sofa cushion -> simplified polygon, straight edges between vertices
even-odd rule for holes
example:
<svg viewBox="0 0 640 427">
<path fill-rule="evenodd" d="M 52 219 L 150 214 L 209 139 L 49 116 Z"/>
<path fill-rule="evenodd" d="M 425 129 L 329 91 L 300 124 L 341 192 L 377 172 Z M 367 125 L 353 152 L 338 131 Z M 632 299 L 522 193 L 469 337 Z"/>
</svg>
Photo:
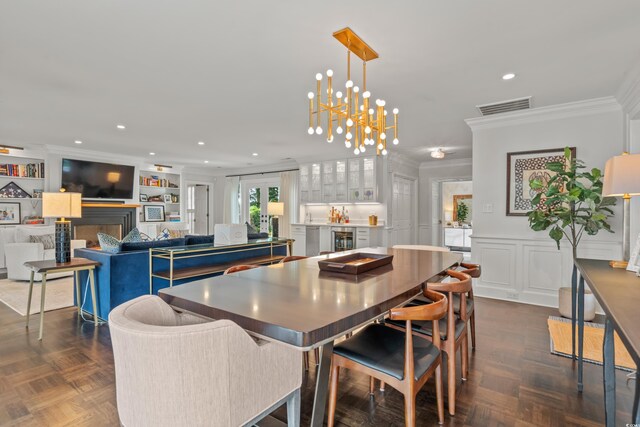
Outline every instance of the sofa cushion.
<svg viewBox="0 0 640 427">
<path fill-rule="evenodd" d="M 264 239 L 269 237 L 269 234 L 267 233 L 256 233 L 254 234 L 248 234 L 248 237 L 247 235 L 248 240 Z"/>
<path fill-rule="evenodd" d="M 134 251 L 147 250 L 150 248 L 171 247 L 176 246 L 185 246 L 185 238 L 177 238 L 175 239 L 170 239 L 154 241 L 128 242 L 123 243 L 120 248 L 121 252 L 127 252 Z"/>
<path fill-rule="evenodd" d="M 19 226 L 15 228 L 15 243 L 31 243 L 30 236 L 40 235 L 55 234 L 55 226 L 51 225 L 52 226 Z"/>
<path fill-rule="evenodd" d="M 33 235 L 29 236 L 31 244 L 32 243 L 42 243 L 43 245 L 44 250 L 55 249 L 55 241 L 54 234 L 44 234 L 42 235 Z"/>
<path fill-rule="evenodd" d="M 186 235 L 185 237 L 186 245 L 208 244 L 212 244 L 214 241 L 214 235 Z"/>
</svg>

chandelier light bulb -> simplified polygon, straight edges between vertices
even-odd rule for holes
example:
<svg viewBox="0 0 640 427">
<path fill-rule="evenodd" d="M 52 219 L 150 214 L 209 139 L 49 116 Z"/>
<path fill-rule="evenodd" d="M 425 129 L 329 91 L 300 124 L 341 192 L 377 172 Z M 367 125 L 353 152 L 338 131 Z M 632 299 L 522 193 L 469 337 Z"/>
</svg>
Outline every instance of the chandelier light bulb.
<svg viewBox="0 0 640 427">
<path fill-rule="evenodd" d="M 370 134 L 371 133 L 371 129 L 370 126 L 366 126 L 364 131 L 366 134 Z"/>
<path fill-rule="evenodd" d="M 361 105 L 360 107 L 360 111 L 364 111 L 364 105 Z"/>
<path fill-rule="evenodd" d="M 350 88 L 353 87 L 353 81 L 349 80 L 348 80 L 345 85 L 346 88 Z"/>
<path fill-rule="evenodd" d="M 336 130 L 337 135 L 338 134 L 342 134 L 343 132 L 343 128 L 340 126 L 338 126 Z"/>
<path fill-rule="evenodd" d="M 387 116 L 387 112 L 388 114 L 387 110 L 384 110 L 384 116 Z"/>
<path fill-rule="evenodd" d="M 368 111 L 370 115 L 373 115 L 374 113 L 374 109 L 369 109 L 369 111 Z"/>
<path fill-rule="evenodd" d="M 375 103 L 376 103 L 377 106 L 381 106 L 380 105 L 381 100 L 380 99 L 376 99 Z"/>
<path fill-rule="evenodd" d="M 346 123 L 348 127 L 354 126 L 353 125 L 354 123 L 352 119 L 350 118 L 348 119 L 347 119 Z"/>
<path fill-rule="evenodd" d="M 386 133 L 382 132 L 380 135 L 380 139 L 385 140 L 386 138 Z"/>
<path fill-rule="evenodd" d="M 377 147 L 378 150 L 382 150 L 384 147 L 382 143 L 379 143 Z"/>
<path fill-rule="evenodd" d="M 320 81 L 321 79 L 322 81 L 322 75 L 321 73 L 317 73 L 316 76 L 316 80 Z"/>
<path fill-rule="evenodd" d="M 348 97 L 345 97 L 344 99 L 344 103 L 347 103 L 348 101 Z"/>
<path fill-rule="evenodd" d="M 359 148 L 356 147 L 354 150 L 354 154 L 358 155 L 360 152 Z"/>
<path fill-rule="evenodd" d="M 351 142 L 350 140 L 346 140 L 345 143 L 346 148 L 351 148 Z"/>
<path fill-rule="evenodd" d="M 399 109 L 398 108 L 394 108 L 393 110 L 393 114 L 396 115 L 399 113 Z"/>
<path fill-rule="evenodd" d="M 359 91 L 359 87 L 357 86 L 356 85 L 353 89 L 354 93 L 358 93 Z"/>
<path fill-rule="evenodd" d="M 313 127 L 309 127 L 308 129 L 308 133 L 309 135 L 313 135 L 314 134 L 314 130 Z"/>
<path fill-rule="evenodd" d="M 308 98 L 310 99 L 314 99 L 314 94 L 313 92 L 309 92 L 308 94 Z"/>
<path fill-rule="evenodd" d="M 393 140 L 393 144 L 395 145 L 398 145 L 399 144 L 399 140 L 400 139 L 396 138 Z"/>
<path fill-rule="evenodd" d="M 330 70 L 327 70 L 326 74 L 328 77 L 332 77 L 333 75 L 333 70 L 329 69 Z"/>
<path fill-rule="evenodd" d="M 332 143 L 334 139 L 333 135 L 332 135 L 328 137 L 327 140 L 328 143 Z"/>
<path fill-rule="evenodd" d="M 336 97 L 338 98 L 342 98 L 342 93 L 343 92 L 339 91 L 337 92 L 336 93 Z"/>
<path fill-rule="evenodd" d="M 366 98 L 365 99 L 370 97 L 370 95 L 371 95 L 369 91 L 365 91 L 362 96 L 364 97 L 362 98 Z"/>
<path fill-rule="evenodd" d="M 363 154 L 366 150 L 365 146 L 363 144 L 360 149 L 360 150 Z"/>
<path fill-rule="evenodd" d="M 387 151 L 386 149 L 383 149 L 382 152 L 381 152 L 383 156 L 386 156 L 388 152 Z"/>
<path fill-rule="evenodd" d="M 347 140 L 351 140 L 353 136 L 351 132 L 347 132 L 347 134 L 345 136 Z"/>
<path fill-rule="evenodd" d="M 317 132 L 315 133 L 319 135 L 322 134 L 323 130 L 320 126 L 319 126 L 318 126 L 315 131 Z"/>
<path fill-rule="evenodd" d="M 377 105 L 384 107 L 386 103 L 384 100 L 380 100 L 380 103 Z"/>
</svg>

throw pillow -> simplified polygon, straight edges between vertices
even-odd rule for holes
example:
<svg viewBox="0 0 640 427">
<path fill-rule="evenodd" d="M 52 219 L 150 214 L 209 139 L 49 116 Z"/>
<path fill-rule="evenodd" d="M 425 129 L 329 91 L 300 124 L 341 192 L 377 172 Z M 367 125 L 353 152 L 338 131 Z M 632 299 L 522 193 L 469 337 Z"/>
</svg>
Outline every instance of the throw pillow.
<svg viewBox="0 0 640 427">
<path fill-rule="evenodd" d="M 166 228 L 164 228 L 153 240 L 157 241 L 162 240 L 166 240 L 170 238 L 170 233 L 168 229 Z"/>
<path fill-rule="evenodd" d="M 46 250 L 55 249 L 55 241 L 54 234 L 46 234 L 42 235 L 30 235 L 29 238 L 31 243 L 42 243 L 45 251 Z"/>
<path fill-rule="evenodd" d="M 135 227 L 122 239 L 121 243 L 130 242 L 140 242 L 142 241 L 142 237 L 140 231 Z"/>
<path fill-rule="evenodd" d="M 120 240 L 110 235 L 103 233 L 98 232 L 97 235 L 101 249 L 106 252 L 113 253 L 119 253 L 121 244 L 120 245 Z"/>
<path fill-rule="evenodd" d="M 186 236 L 188 232 L 188 230 L 170 229 L 166 229 L 164 230 L 168 230 L 170 238 L 182 238 Z"/>
</svg>

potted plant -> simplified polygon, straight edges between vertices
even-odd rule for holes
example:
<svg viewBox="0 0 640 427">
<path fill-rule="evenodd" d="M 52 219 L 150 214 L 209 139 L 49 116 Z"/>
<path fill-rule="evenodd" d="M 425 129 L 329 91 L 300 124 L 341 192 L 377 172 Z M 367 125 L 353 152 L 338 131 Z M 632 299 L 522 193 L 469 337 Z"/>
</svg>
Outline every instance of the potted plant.
<svg viewBox="0 0 640 427">
<path fill-rule="evenodd" d="M 458 221 L 462 224 L 466 222 L 468 215 L 468 206 L 463 201 L 459 201 L 461 202 L 458 202 L 457 211 L 457 221 Z"/>
<path fill-rule="evenodd" d="M 531 201 L 534 210 L 527 212 L 530 227 L 536 231 L 549 230 L 548 234 L 556 243 L 559 250 L 561 240 L 565 237 L 571 246 L 573 263 L 572 280 L 572 316 L 575 320 L 575 309 L 577 270 L 575 264 L 578 246 L 585 233 L 589 235 L 595 235 L 602 229 L 612 233 L 610 225 L 607 221 L 613 214 L 611 207 L 615 205 L 617 199 L 610 197 L 602 197 L 602 172 L 595 167 L 589 171 L 583 171 L 587 168 L 582 161 L 572 158 L 571 149 L 567 147 L 564 151 L 564 161 L 546 163 L 546 167 L 551 173 L 551 177 L 545 182 L 539 179 L 535 179 L 530 182 L 530 188 L 538 193 Z"/>
</svg>

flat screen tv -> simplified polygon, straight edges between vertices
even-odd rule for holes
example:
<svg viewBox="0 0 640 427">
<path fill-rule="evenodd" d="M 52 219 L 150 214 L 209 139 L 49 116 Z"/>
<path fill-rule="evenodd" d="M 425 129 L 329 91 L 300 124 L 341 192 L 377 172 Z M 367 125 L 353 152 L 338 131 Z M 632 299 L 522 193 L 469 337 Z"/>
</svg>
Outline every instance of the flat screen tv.
<svg viewBox="0 0 640 427">
<path fill-rule="evenodd" d="M 77 192 L 81 193 L 83 198 L 94 199 L 131 199 L 133 195 L 134 177 L 135 167 L 131 166 L 70 159 L 62 159 L 62 172 L 61 187 L 70 192 Z"/>
</svg>

